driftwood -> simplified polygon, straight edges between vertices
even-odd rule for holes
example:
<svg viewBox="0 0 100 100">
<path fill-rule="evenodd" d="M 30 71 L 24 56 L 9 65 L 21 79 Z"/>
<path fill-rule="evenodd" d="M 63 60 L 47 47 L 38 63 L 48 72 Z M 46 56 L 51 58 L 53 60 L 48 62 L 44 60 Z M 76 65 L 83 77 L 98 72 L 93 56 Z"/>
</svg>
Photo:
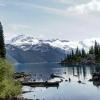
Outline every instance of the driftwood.
<svg viewBox="0 0 100 100">
<path fill-rule="evenodd" d="M 24 86 L 39 87 L 58 87 L 60 82 L 54 81 L 55 82 L 50 82 L 46 81 L 42 82 L 30 81 L 30 78 L 27 77 L 31 77 L 31 74 L 27 74 L 23 72 L 19 73 L 15 73 L 14 75 L 15 81 L 18 81 Z"/>
<path fill-rule="evenodd" d="M 66 79 L 64 77 L 59 75 L 54 74 L 50 74 L 52 75 L 49 77 L 54 78 L 56 77 Z"/>
<path fill-rule="evenodd" d="M 35 87 L 58 87 L 59 86 L 59 82 L 21 82 L 22 85 Z"/>
</svg>

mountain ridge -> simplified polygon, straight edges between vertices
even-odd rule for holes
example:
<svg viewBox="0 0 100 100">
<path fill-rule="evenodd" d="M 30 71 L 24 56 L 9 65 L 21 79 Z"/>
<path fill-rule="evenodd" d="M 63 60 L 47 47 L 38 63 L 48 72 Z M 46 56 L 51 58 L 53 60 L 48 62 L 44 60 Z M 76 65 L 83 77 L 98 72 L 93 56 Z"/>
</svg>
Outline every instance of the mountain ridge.
<svg viewBox="0 0 100 100">
<path fill-rule="evenodd" d="M 15 59 L 19 62 L 58 62 L 65 57 L 67 53 L 68 53 L 73 49 L 74 51 L 78 47 L 80 50 L 84 48 L 87 53 L 89 49 L 93 44 L 94 46 L 95 40 L 100 44 L 100 38 L 84 39 L 86 40 L 80 41 L 76 41 L 60 40 L 58 39 L 46 40 L 35 38 L 31 36 L 19 35 L 16 37 L 15 37 L 8 42 L 10 43 L 6 43 L 7 56 L 8 55 L 9 55 Z M 29 59 L 26 58 L 29 57 Z"/>
</svg>

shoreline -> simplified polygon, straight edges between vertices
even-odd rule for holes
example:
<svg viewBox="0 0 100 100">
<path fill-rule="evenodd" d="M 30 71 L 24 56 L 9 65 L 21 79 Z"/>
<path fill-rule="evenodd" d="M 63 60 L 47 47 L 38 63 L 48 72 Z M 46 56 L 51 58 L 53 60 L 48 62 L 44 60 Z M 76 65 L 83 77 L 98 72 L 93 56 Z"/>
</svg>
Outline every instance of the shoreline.
<svg viewBox="0 0 100 100">
<path fill-rule="evenodd" d="M 91 66 L 100 66 L 100 63 L 89 63 L 77 62 L 61 62 L 57 64 L 66 65 L 77 65 L 77 66 L 81 65 L 88 66 L 86 65 Z"/>
</svg>

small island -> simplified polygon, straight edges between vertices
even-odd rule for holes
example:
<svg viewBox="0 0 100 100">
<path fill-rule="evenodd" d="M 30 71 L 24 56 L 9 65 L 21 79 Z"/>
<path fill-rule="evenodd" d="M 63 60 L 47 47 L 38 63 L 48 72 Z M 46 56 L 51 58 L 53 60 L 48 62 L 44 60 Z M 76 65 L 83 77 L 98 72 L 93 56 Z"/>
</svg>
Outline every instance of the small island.
<svg viewBox="0 0 100 100">
<path fill-rule="evenodd" d="M 71 53 L 67 54 L 68 55 L 64 58 L 65 59 L 61 61 L 61 64 L 73 64 L 77 65 L 81 64 L 88 65 L 100 65 L 100 46 L 97 42 L 96 40 L 94 46 L 91 46 L 88 52 L 86 53 L 85 49 L 84 48 L 81 50 L 80 51 L 78 47 L 77 46 L 76 50 L 72 50 Z"/>
</svg>

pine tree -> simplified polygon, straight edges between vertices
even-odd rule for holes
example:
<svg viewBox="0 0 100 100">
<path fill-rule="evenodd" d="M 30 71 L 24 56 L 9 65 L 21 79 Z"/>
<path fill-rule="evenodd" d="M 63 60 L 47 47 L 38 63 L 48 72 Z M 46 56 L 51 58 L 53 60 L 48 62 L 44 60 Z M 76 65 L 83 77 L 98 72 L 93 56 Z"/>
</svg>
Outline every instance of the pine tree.
<svg viewBox="0 0 100 100">
<path fill-rule="evenodd" d="M 94 54 L 94 47 L 92 45 L 91 48 L 89 50 L 89 54 Z"/>
<path fill-rule="evenodd" d="M 82 52 L 82 57 L 84 58 L 86 55 L 86 53 L 83 47 Z"/>
<path fill-rule="evenodd" d="M 98 52 L 99 47 L 98 49 L 98 44 L 95 40 L 94 51 L 95 55 L 98 55 L 99 51 Z"/>
<path fill-rule="evenodd" d="M 6 56 L 5 48 L 4 39 L 3 32 L 3 28 L 1 22 L 0 23 L 0 56 L 1 58 L 5 58 Z"/>
<path fill-rule="evenodd" d="M 67 56 L 66 60 L 69 61 L 70 59 L 70 57 L 68 53 Z"/>
<path fill-rule="evenodd" d="M 79 50 L 77 46 L 76 53 L 75 53 L 77 57 L 79 54 Z"/>
<path fill-rule="evenodd" d="M 72 49 L 72 53 L 71 54 L 73 59 L 74 55 L 74 51 Z"/>
<path fill-rule="evenodd" d="M 78 47 L 77 47 L 75 55 L 78 57 L 81 56 L 81 52 Z"/>
<path fill-rule="evenodd" d="M 94 50 L 95 58 L 96 62 L 99 58 L 99 54 L 98 56 L 99 52 L 99 46 L 97 42 L 95 40 Z"/>
<path fill-rule="evenodd" d="M 98 51 L 98 56 L 100 60 L 100 46 L 99 44 Z"/>
</svg>

